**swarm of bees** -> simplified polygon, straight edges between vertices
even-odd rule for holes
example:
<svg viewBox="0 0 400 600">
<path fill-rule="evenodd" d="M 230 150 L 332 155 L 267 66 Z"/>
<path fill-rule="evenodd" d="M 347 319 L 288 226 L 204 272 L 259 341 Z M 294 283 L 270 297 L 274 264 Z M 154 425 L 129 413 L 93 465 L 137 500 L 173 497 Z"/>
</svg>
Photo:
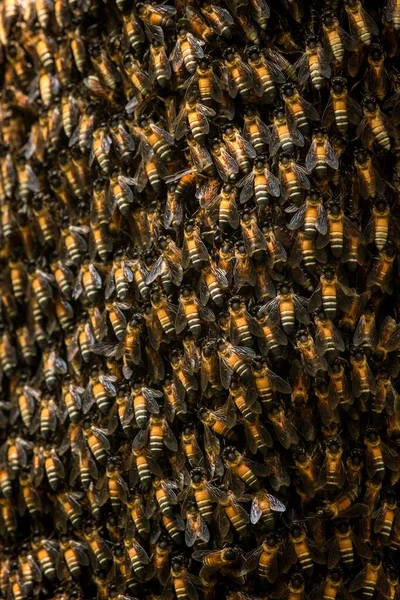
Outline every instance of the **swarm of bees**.
<svg viewBox="0 0 400 600">
<path fill-rule="evenodd" d="M 281 0 L 165 0 L 4 0 L 0 7 L 1 84 L 0 115 L 0 593 L 5 599 L 108 600 L 276 600 L 399 600 L 400 515 L 397 496 L 400 477 L 400 95 L 400 0 Z"/>
</svg>

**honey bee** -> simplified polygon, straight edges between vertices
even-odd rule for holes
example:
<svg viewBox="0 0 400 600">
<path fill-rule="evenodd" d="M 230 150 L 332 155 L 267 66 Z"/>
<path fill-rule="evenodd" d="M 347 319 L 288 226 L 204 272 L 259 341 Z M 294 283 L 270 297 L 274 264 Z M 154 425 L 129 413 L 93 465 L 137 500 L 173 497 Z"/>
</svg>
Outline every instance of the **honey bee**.
<svg viewBox="0 0 400 600">
<path fill-rule="evenodd" d="M 389 448 L 381 439 L 381 438 L 375 429 L 371 427 L 366 429 L 364 440 L 366 447 L 366 466 L 367 472 L 370 477 L 375 477 L 381 481 L 384 477 L 386 467 L 391 470 L 397 470 L 396 461 L 397 453 L 393 448 Z"/>
<path fill-rule="evenodd" d="M 346 50 L 351 51 L 356 49 L 356 43 L 353 38 L 346 33 L 341 27 L 337 18 L 333 10 L 328 8 L 322 12 L 322 26 L 326 42 L 325 51 L 327 59 L 331 62 L 332 58 L 339 63 L 343 63 L 344 56 Z"/>
<path fill-rule="evenodd" d="M 180 140 L 189 129 L 193 136 L 194 140 L 200 144 L 204 144 L 204 136 L 209 133 L 209 123 L 206 117 L 211 117 L 216 115 L 214 110 L 200 103 L 196 95 L 191 93 L 187 97 L 185 104 L 178 114 L 175 126 L 175 139 Z"/>
<path fill-rule="evenodd" d="M 358 128 L 357 133 L 363 143 L 367 147 L 371 147 L 374 142 L 388 152 L 391 148 L 391 137 L 393 137 L 393 129 L 390 122 L 387 118 L 381 111 L 374 96 L 368 96 L 363 101 L 363 109 L 364 117 Z"/>
<path fill-rule="evenodd" d="M 375 551 L 371 559 L 362 570 L 351 582 L 349 586 L 349 591 L 354 592 L 362 589 L 363 595 L 368 598 L 372 597 L 375 590 L 379 591 L 385 597 L 390 598 L 390 586 L 387 578 L 383 570 L 381 557 L 379 551 Z"/>
<path fill-rule="evenodd" d="M 266 475 L 267 471 L 265 466 L 243 457 L 236 449 L 231 446 L 227 446 L 223 452 L 223 459 L 227 469 L 227 473 L 225 478 L 228 485 L 232 488 L 234 492 L 238 492 L 239 496 L 243 493 L 245 486 L 249 487 L 252 491 L 256 491 L 261 487 L 258 478 Z"/>
<path fill-rule="evenodd" d="M 362 45 L 370 45 L 372 40 L 372 36 L 378 35 L 379 31 L 377 26 L 373 19 L 366 12 L 361 4 L 360 0 L 346 0 L 344 7 L 348 15 L 350 31 L 353 37 L 359 41 Z"/>
<path fill-rule="evenodd" d="M 316 36 L 310 35 L 306 40 L 306 51 L 295 64 L 294 67 L 298 72 L 298 80 L 300 85 L 303 85 L 310 77 L 313 87 L 317 90 L 321 90 L 324 85 L 324 79 L 330 79 L 331 75 L 331 69 L 321 44 Z"/>
<path fill-rule="evenodd" d="M 338 308 L 342 308 L 345 312 L 349 305 L 349 299 L 354 293 L 354 292 L 339 282 L 335 273 L 330 267 L 326 267 L 320 277 L 320 283 L 315 290 L 308 303 L 308 309 L 311 313 L 316 310 L 322 305 L 327 318 L 334 319 L 337 313 Z"/>
<path fill-rule="evenodd" d="M 305 160 L 305 166 L 310 172 L 315 169 L 316 176 L 320 181 L 327 177 L 327 167 L 337 170 L 339 167 L 339 161 L 338 157 L 330 143 L 327 134 L 321 129 L 316 129 L 313 134 L 313 140 Z"/>
<path fill-rule="evenodd" d="M 241 552 L 239 548 L 235 546 L 234 547 L 228 546 L 220 550 L 210 551 L 208 550 L 204 551 L 200 550 L 193 553 L 193 557 L 194 559 L 202 562 L 203 566 L 201 570 L 201 577 L 208 577 L 219 571 L 224 572 L 230 572 L 232 566 L 236 566 L 241 557 Z"/>
<path fill-rule="evenodd" d="M 302 298 L 293 293 L 288 283 L 283 282 L 280 287 L 277 297 L 260 308 L 260 312 L 268 315 L 269 322 L 273 325 L 277 325 L 280 321 L 284 332 L 289 335 L 293 332 L 296 319 L 304 325 L 310 324 L 310 318 L 305 308 L 306 301 Z"/>
<path fill-rule="evenodd" d="M 251 69 L 241 58 L 234 48 L 227 48 L 224 54 L 224 61 L 223 70 L 224 78 L 227 83 L 229 94 L 233 99 L 239 94 L 244 101 L 248 101 L 250 98 L 254 84 L 253 74 Z"/>
<path fill-rule="evenodd" d="M 389 241 L 380 252 L 379 258 L 369 273 L 367 280 L 367 287 L 372 289 L 376 287 L 380 288 L 386 292 L 391 290 L 391 283 L 393 267 L 393 264 L 396 257 L 396 251 L 392 244 Z"/>
<path fill-rule="evenodd" d="M 244 203 L 254 196 L 259 207 L 264 208 L 269 202 L 268 194 L 274 197 L 280 197 L 280 186 L 279 181 L 272 173 L 265 157 L 261 156 L 255 159 L 252 171 L 241 180 L 238 184 L 242 189 L 240 195 L 240 202 Z"/>
<path fill-rule="evenodd" d="M 291 526 L 289 533 L 289 538 L 288 553 L 285 558 L 285 566 L 284 571 L 288 570 L 288 567 L 299 562 L 302 569 L 306 575 L 311 575 L 313 572 L 315 563 L 320 564 L 325 564 L 326 560 L 322 552 L 317 547 L 313 540 L 308 536 L 304 526 L 299 522 L 294 522 Z"/>
</svg>

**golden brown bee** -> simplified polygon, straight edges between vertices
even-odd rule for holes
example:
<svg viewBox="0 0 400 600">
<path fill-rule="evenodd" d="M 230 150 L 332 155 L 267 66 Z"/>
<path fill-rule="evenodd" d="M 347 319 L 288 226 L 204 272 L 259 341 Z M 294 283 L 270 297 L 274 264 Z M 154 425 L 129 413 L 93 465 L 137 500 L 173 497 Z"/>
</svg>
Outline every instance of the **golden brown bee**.
<svg viewBox="0 0 400 600">
<path fill-rule="evenodd" d="M 396 256 L 396 249 L 389 241 L 380 252 L 379 257 L 369 273 L 367 280 L 367 288 L 380 288 L 385 292 L 390 291 L 393 267 Z"/>
<path fill-rule="evenodd" d="M 227 82 L 229 94 L 233 99 L 239 94 L 244 101 L 248 101 L 251 95 L 252 90 L 254 86 L 254 80 L 251 68 L 244 62 L 234 48 L 228 48 L 224 54 L 224 76 Z"/>
<path fill-rule="evenodd" d="M 377 25 L 364 9 L 360 0 L 346 0 L 344 4 L 345 9 L 348 15 L 350 31 L 354 38 L 364 45 L 371 45 L 372 35 L 378 35 L 379 31 Z"/>
<path fill-rule="evenodd" d="M 377 479 L 382 480 L 385 474 L 385 467 L 391 470 L 397 470 L 396 461 L 397 453 L 394 449 L 389 447 L 383 442 L 375 429 L 371 427 L 368 427 L 365 432 L 364 442 L 366 446 L 366 464 L 367 472 L 370 477 L 376 476 Z"/>
<path fill-rule="evenodd" d="M 231 565 L 235 566 L 241 558 L 241 552 L 239 548 L 227 546 L 221 550 L 209 551 L 211 550 L 197 551 L 192 555 L 194 559 L 202 562 L 203 566 L 201 570 L 201 577 L 207 577 L 221 570 L 223 574 L 224 571 L 229 573 L 229 569 Z"/>
<path fill-rule="evenodd" d="M 294 294 L 288 283 L 284 282 L 280 287 L 277 297 L 260 308 L 260 313 L 267 313 L 270 324 L 276 325 L 280 322 L 285 333 L 289 335 L 294 331 L 295 319 L 307 326 L 310 322 L 310 318 L 305 308 L 305 299 Z"/>
<path fill-rule="evenodd" d="M 299 562 L 301 569 L 308 575 L 312 575 L 314 568 L 314 563 L 321 564 L 325 564 L 326 560 L 322 552 L 317 547 L 313 540 L 307 535 L 307 532 L 303 525 L 299 522 L 295 522 L 290 526 L 289 537 L 288 555 L 285 558 L 285 571 L 291 565 Z"/>
<path fill-rule="evenodd" d="M 322 26 L 326 42 L 325 50 L 327 59 L 331 62 L 332 58 L 338 63 L 342 63 L 343 61 L 346 50 L 351 51 L 356 49 L 356 41 L 344 31 L 340 25 L 340 23 L 333 10 L 328 8 L 322 12 Z"/>
<path fill-rule="evenodd" d="M 363 109 L 364 117 L 358 128 L 357 133 L 366 147 L 370 147 L 375 143 L 388 152 L 391 148 L 391 140 L 390 138 L 394 136 L 393 127 L 388 119 L 381 111 L 374 96 L 368 96 L 363 101 Z"/>
<path fill-rule="evenodd" d="M 294 66 L 294 68 L 298 69 L 298 80 L 300 85 L 303 85 L 310 77 L 312 85 L 316 90 L 321 90 L 325 83 L 323 79 L 329 79 L 331 75 L 331 69 L 324 52 L 323 47 L 316 36 L 309 36 L 306 40 L 306 50 Z"/>
<path fill-rule="evenodd" d="M 364 597 L 371 598 L 376 590 L 380 591 L 383 597 L 390 598 L 390 587 L 389 582 L 383 570 L 381 556 L 379 551 L 375 551 L 371 559 L 369 560 L 364 568 L 351 582 L 349 586 L 350 593 L 362 589 Z"/>
<path fill-rule="evenodd" d="M 313 134 L 313 139 L 305 160 L 305 166 L 310 172 L 315 169 L 316 177 L 320 180 L 326 179 L 327 174 L 327 167 L 336 170 L 339 168 L 339 160 L 337 155 L 331 145 L 327 133 L 320 129 L 316 129 Z"/>
</svg>

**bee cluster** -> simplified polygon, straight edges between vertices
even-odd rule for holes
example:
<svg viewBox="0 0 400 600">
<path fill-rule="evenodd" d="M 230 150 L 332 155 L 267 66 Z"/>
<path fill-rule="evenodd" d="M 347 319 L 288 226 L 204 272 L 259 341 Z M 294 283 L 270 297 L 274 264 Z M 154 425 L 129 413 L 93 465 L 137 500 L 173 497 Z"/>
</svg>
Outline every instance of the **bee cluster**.
<svg viewBox="0 0 400 600">
<path fill-rule="evenodd" d="M 265 0 L 175 0 L 172 4 L 114 0 L 4 0 L 0 9 L 1 74 L 0 213 L 0 370 L 0 593 L 8 600 L 35 598 L 125 600 L 131 598 L 193 600 L 225 597 L 230 600 L 399 598 L 400 519 L 396 492 L 400 476 L 400 352 L 399 218 L 400 165 L 400 79 L 398 74 L 400 1 L 334 0 L 284 0 L 267 4 Z"/>
</svg>

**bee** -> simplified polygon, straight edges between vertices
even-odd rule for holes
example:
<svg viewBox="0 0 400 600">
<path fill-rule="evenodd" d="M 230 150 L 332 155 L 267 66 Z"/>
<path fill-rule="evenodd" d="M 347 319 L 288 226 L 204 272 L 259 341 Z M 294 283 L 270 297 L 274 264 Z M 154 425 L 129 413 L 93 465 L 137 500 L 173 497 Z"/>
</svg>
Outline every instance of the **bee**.
<svg viewBox="0 0 400 600">
<path fill-rule="evenodd" d="M 169 302 L 161 290 L 157 289 L 151 293 L 151 305 L 153 309 L 153 323 L 156 319 L 155 334 L 155 339 L 160 341 L 163 331 L 167 337 L 173 336 L 175 332 L 176 307 Z"/>
<path fill-rule="evenodd" d="M 229 94 L 231 98 L 235 98 L 239 94 L 243 101 L 249 101 L 254 87 L 254 80 L 251 68 L 244 62 L 234 48 L 227 48 L 224 53 L 224 57 L 223 70 L 224 78 L 227 83 Z"/>
<path fill-rule="evenodd" d="M 311 376 L 315 377 L 318 371 L 329 369 L 327 363 L 324 357 L 319 355 L 317 352 L 313 337 L 305 330 L 299 330 L 296 335 L 296 345 L 300 353 L 302 362 L 303 362 L 305 369 Z"/>
<path fill-rule="evenodd" d="M 213 66 L 209 56 L 204 56 L 197 58 L 195 69 L 191 78 L 184 84 L 187 89 L 187 94 L 190 95 L 194 91 L 198 91 L 202 105 L 210 106 L 214 100 L 215 102 L 222 103 L 223 95 L 220 81 L 214 72 Z"/>
<path fill-rule="evenodd" d="M 283 154 L 278 163 L 281 195 L 284 200 L 288 200 L 294 204 L 298 204 L 302 198 L 302 189 L 309 190 L 311 186 L 310 182 L 307 176 L 307 171 L 302 166 L 297 164 L 290 156 Z"/>
<path fill-rule="evenodd" d="M 99 532 L 97 525 L 89 521 L 84 527 L 83 536 L 86 542 L 89 553 L 89 557 L 93 560 L 94 564 L 98 565 L 102 568 L 107 568 L 109 565 L 112 558 L 112 554 L 108 545 Z"/>
<path fill-rule="evenodd" d="M 395 496 L 389 491 L 386 496 L 385 500 L 381 504 L 381 506 L 371 515 L 375 519 L 374 524 L 374 533 L 379 534 L 379 539 L 383 545 L 389 545 L 391 534 L 395 521 L 398 517 L 398 508 Z"/>
<path fill-rule="evenodd" d="M 299 522 L 294 522 L 291 526 L 289 532 L 289 538 L 288 553 L 286 560 L 285 571 L 289 565 L 290 566 L 299 562 L 301 567 L 305 574 L 309 576 L 312 575 L 314 568 L 314 563 L 321 564 L 325 564 L 326 560 L 322 552 L 317 547 L 313 540 L 307 536 L 307 533 L 303 525 Z"/>
<path fill-rule="evenodd" d="M 222 574 L 231 572 L 230 566 L 235 566 L 241 557 L 241 550 L 237 547 L 226 546 L 226 547 L 220 550 L 203 550 L 193 552 L 193 559 L 200 561 L 203 565 L 201 569 L 200 575 L 207 578 L 221 570 Z"/>
<path fill-rule="evenodd" d="M 317 90 L 321 90 L 324 85 L 324 79 L 330 79 L 331 75 L 331 69 L 321 44 L 316 36 L 311 35 L 306 38 L 306 51 L 298 60 L 293 67 L 298 71 L 298 81 L 300 85 L 304 85 L 306 81 L 310 78 L 313 87 Z"/>
<path fill-rule="evenodd" d="M 247 554 L 241 572 L 246 574 L 256 569 L 257 569 L 257 574 L 261 581 L 267 581 L 271 583 L 274 583 L 278 576 L 279 572 L 278 564 L 279 556 L 282 551 L 282 542 L 276 534 L 270 532 L 263 541 L 261 546 Z"/>
<path fill-rule="evenodd" d="M 204 136 L 208 134 L 210 130 L 210 126 L 207 117 L 212 117 L 216 114 L 213 109 L 200 103 L 196 94 L 191 92 L 187 97 L 185 104 L 180 111 L 177 117 L 175 125 L 175 137 L 178 141 L 184 136 L 188 129 L 190 129 L 194 140 L 201 145 L 204 144 Z"/>
<path fill-rule="evenodd" d="M 261 489 L 260 491 L 256 492 L 253 498 L 250 513 L 250 522 L 254 525 L 261 521 L 261 522 L 268 530 L 274 528 L 275 521 L 275 517 L 274 513 L 281 513 L 285 512 L 286 508 L 284 504 L 271 494 L 267 493 L 265 489 Z"/>
<path fill-rule="evenodd" d="M 83 544 L 74 540 L 69 539 L 68 535 L 62 535 L 60 538 L 60 551 L 57 560 L 57 573 L 59 578 L 62 579 L 65 575 L 65 568 L 74 577 L 79 577 L 82 571 L 81 566 L 89 566 L 89 559 L 87 555 Z"/>
<path fill-rule="evenodd" d="M 325 453 L 325 459 L 321 470 L 320 479 L 320 485 L 331 489 L 334 488 L 342 488 L 345 481 L 345 470 L 342 456 L 343 454 L 343 446 L 340 437 L 333 437 L 326 440 Z"/>
<path fill-rule="evenodd" d="M 266 59 L 257 46 L 252 46 L 247 51 L 247 59 L 253 74 L 254 87 L 256 95 L 260 97 L 264 96 L 267 102 L 272 102 L 276 96 L 276 90 L 275 83 L 281 84 L 285 82 L 285 76 L 277 65 L 273 62 Z"/>
<path fill-rule="evenodd" d="M 270 301 L 259 309 L 261 314 L 266 313 L 269 321 L 272 325 L 276 325 L 280 322 L 285 333 L 289 335 L 294 331 L 295 319 L 305 325 L 310 324 L 310 318 L 305 308 L 306 300 L 294 294 L 288 283 L 283 282 L 280 287 L 276 298 Z"/>
<path fill-rule="evenodd" d="M 345 344 L 341 335 L 331 320 L 327 318 L 324 312 L 320 311 L 314 318 L 316 329 L 315 343 L 318 354 L 321 355 L 327 354 L 334 357 L 338 352 L 343 352 L 345 348 Z"/>
<path fill-rule="evenodd" d="M 286 153 L 290 153 L 294 152 L 296 146 L 303 147 L 305 142 L 302 134 L 298 128 L 297 130 L 297 122 L 291 113 L 286 114 L 284 108 L 281 106 L 275 109 L 273 117 L 273 125 L 270 140 L 270 153 L 273 157 L 277 153 L 279 149 Z"/>
<path fill-rule="evenodd" d="M 23 544 L 18 556 L 18 562 L 22 580 L 25 589 L 29 593 L 33 591 L 34 585 L 42 580 L 42 574 L 40 569 L 32 554 L 31 549 L 28 543 L 27 544 Z"/>
<path fill-rule="evenodd" d="M 228 446 L 224 450 L 222 454 L 225 465 L 227 469 L 226 480 L 227 484 L 231 486 L 234 492 L 238 492 L 239 496 L 243 493 L 245 486 L 249 487 L 253 491 L 258 491 L 260 488 L 260 483 L 258 477 L 262 477 L 267 474 L 267 470 L 265 466 L 245 458 L 232 446 Z"/>
<path fill-rule="evenodd" d="M 169 558 L 172 548 L 170 540 L 165 536 L 161 536 L 155 546 L 153 551 L 152 560 L 156 575 L 159 581 L 163 585 L 165 585 L 168 579 Z"/>
<path fill-rule="evenodd" d="M 350 592 L 354 592 L 362 589 L 363 596 L 369 599 L 373 597 L 375 590 L 380 591 L 383 597 L 390 598 L 390 586 L 387 578 L 383 570 L 381 557 L 379 551 L 375 551 L 371 559 L 357 576 L 350 582 L 349 589 Z"/>
<path fill-rule="evenodd" d="M 393 129 L 390 122 L 381 111 L 374 96 L 368 96 L 362 101 L 364 117 L 357 130 L 357 134 L 366 147 L 370 147 L 375 143 L 388 152 L 391 148 L 391 142 L 390 138 L 393 137 Z"/>
<path fill-rule="evenodd" d="M 391 470 L 396 470 L 397 468 L 396 462 L 397 452 L 382 442 L 381 438 L 377 432 L 373 427 L 368 427 L 365 432 L 364 441 L 366 448 L 366 467 L 369 477 L 375 477 L 381 481 L 384 477 L 386 467 Z"/>
<path fill-rule="evenodd" d="M 364 45 L 370 45 L 372 40 L 372 36 L 379 35 L 379 29 L 374 21 L 366 12 L 362 6 L 360 0 L 346 0 L 344 6 L 348 15 L 350 32 L 352 36 Z"/>
<path fill-rule="evenodd" d="M 51 582 L 55 581 L 57 577 L 56 564 L 58 554 L 57 543 L 53 540 L 48 540 L 42 537 L 39 532 L 35 532 L 32 538 L 31 544 L 37 563 L 45 577 Z"/>
<path fill-rule="evenodd" d="M 197 591 L 195 585 L 198 585 L 201 581 L 196 577 L 189 573 L 185 559 L 183 555 L 176 555 L 171 559 L 170 573 L 167 579 L 164 589 L 164 594 L 168 594 L 170 589 L 172 588 L 178 600 L 195 600 L 197 597 Z"/>
<path fill-rule="evenodd" d="M 275 391 L 287 394 L 291 392 L 291 388 L 289 383 L 271 371 L 267 365 L 266 361 L 261 360 L 257 358 L 254 358 L 251 363 L 251 370 L 258 396 L 260 397 L 262 402 L 266 408 L 270 408 L 274 398 L 274 393 Z"/>
<path fill-rule="evenodd" d="M 241 136 L 238 129 L 230 124 L 222 126 L 222 137 L 229 153 L 234 159 L 242 172 L 247 173 L 250 171 L 250 159 L 254 159 L 257 155 L 255 150 L 250 143 Z"/>
<path fill-rule="evenodd" d="M 183 64 L 192 76 L 195 72 L 199 62 L 204 58 L 204 51 L 202 46 L 204 46 L 205 42 L 186 30 L 183 24 L 178 24 L 177 39 L 176 43 L 171 53 L 170 58 L 173 70 L 177 73 L 181 68 Z"/>
<path fill-rule="evenodd" d="M 307 239 L 315 239 L 319 235 L 325 236 L 328 230 L 328 225 L 327 218 L 320 194 L 316 191 L 311 190 L 307 196 L 305 201 L 300 207 L 293 205 L 287 208 L 285 212 L 295 212 L 288 226 L 289 230 L 296 230 L 304 226 L 304 234 Z"/>
<path fill-rule="evenodd" d="M 210 533 L 206 523 L 198 510 L 195 502 L 190 502 L 186 508 L 186 519 L 185 542 L 188 547 L 192 547 L 199 540 L 206 543 L 210 540 Z"/>
<path fill-rule="evenodd" d="M 88 419 L 83 421 L 82 431 L 88 447 L 94 458 L 100 465 L 106 464 L 108 451 L 110 447 L 110 442 L 107 437 L 107 431 L 96 426 Z"/>
<path fill-rule="evenodd" d="M 332 58 L 338 63 L 342 63 L 343 61 L 346 50 L 351 51 L 356 50 L 356 41 L 340 27 L 339 21 L 335 15 L 334 11 L 330 9 L 325 9 L 322 14 L 322 26 L 326 42 L 325 49 L 326 57 L 329 62 L 331 62 Z"/>
<path fill-rule="evenodd" d="M 186 326 L 197 339 L 201 333 L 201 320 L 205 320 L 207 322 L 211 322 L 215 320 L 215 315 L 209 308 L 201 306 L 201 305 L 195 293 L 190 288 L 185 287 L 180 295 L 178 309 L 176 316 L 175 330 L 177 334 L 180 334 Z"/>
<path fill-rule="evenodd" d="M 139 432 L 133 442 L 133 446 L 134 450 L 138 450 L 142 448 L 147 444 L 150 453 L 153 458 L 157 460 L 164 453 L 164 445 L 173 452 L 177 452 L 178 446 L 177 441 L 165 418 L 160 414 L 151 414 L 147 427 Z"/>
<path fill-rule="evenodd" d="M 288 449 L 293 444 L 298 444 L 298 436 L 294 427 L 289 420 L 282 405 L 274 404 L 268 412 L 268 418 L 273 426 L 275 435 L 284 448 Z"/>
<path fill-rule="evenodd" d="M 370 93 L 375 96 L 381 101 L 384 100 L 387 93 L 388 83 L 384 62 L 385 58 L 385 54 L 383 48 L 378 44 L 372 44 L 369 49 L 368 57 L 369 69 L 367 86 Z"/>
<path fill-rule="evenodd" d="M 243 136 L 252 146 L 258 155 L 264 155 L 267 151 L 267 146 L 270 140 L 270 133 L 268 127 L 261 119 L 258 111 L 255 106 L 250 105 L 245 108 L 244 117 Z"/>
<path fill-rule="evenodd" d="M 269 204 L 268 194 L 274 197 L 279 197 L 281 193 L 279 181 L 272 173 L 270 170 L 266 157 L 260 156 L 255 159 L 252 171 L 241 180 L 238 184 L 242 189 L 240 195 L 240 202 L 244 203 L 254 196 L 257 204 L 261 208 L 263 208 Z"/>
<path fill-rule="evenodd" d="M 353 344 L 357 347 L 361 346 L 375 350 L 377 342 L 377 334 L 374 307 L 367 305 L 362 315 L 361 315 L 354 333 L 353 340 Z"/>
<path fill-rule="evenodd" d="M 366 232 L 367 242 L 373 241 L 380 252 L 383 249 L 385 245 L 390 239 L 394 239 L 397 235 L 399 227 L 398 223 L 391 213 L 386 200 L 382 195 L 375 198 L 372 209 L 372 217 L 370 221 L 367 225 Z"/>
<path fill-rule="evenodd" d="M 316 129 L 313 134 L 313 140 L 305 160 L 305 167 L 310 172 L 315 169 L 316 176 L 319 180 L 323 180 L 327 175 L 327 167 L 337 170 L 339 167 L 339 161 L 338 157 L 330 143 L 326 132 L 321 129 Z"/>
<path fill-rule="evenodd" d="M 334 77 L 331 82 L 330 98 L 323 114 L 321 123 L 324 128 L 328 128 L 335 122 L 337 129 L 343 135 L 347 134 L 349 123 L 358 125 L 362 118 L 361 106 L 348 95 L 345 79 L 338 77 Z"/>
<path fill-rule="evenodd" d="M 386 7 L 386 19 L 389 23 L 393 23 L 394 27 L 397 31 L 400 27 L 400 8 L 398 2 L 395 0 L 391 0 Z"/>
<path fill-rule="evenodd" d="M 285 589 L 282 591 L 283 597 L 287 600 L 304 600 L 305 596 L 305 583 L 303 575 L 300 573 L 296 572 L 291 575 L 289 582 L 285 585 Z"/>
<path fill-rule="evenodd" d="M 354 292 L 339 282 L 335 273 L 330 267 L 326 267 L 320 277 L 320 283 L 312 294 L 308 304 L 308 311 L 313 312 L 316 310 L 322 305 L 326 316 L 331 320 L 335 318 L 339 307 L 345 311 L 349 306 L 349 298 L 354 295 Z"/>
<path fill-rule="evenodd" d="M 146 277 L 146 285 L 150 285 L 152 283 L 160 276 L 163 285 L 167 292 L 169 292 L 171 282 L 178 287 L 181 284 L 183 276 L 183 270 L 181 265 L 182 259 L 182 252 L 180 248 L 178 248 L 170 237 L 160 237 L 159 242 L 159 246 L 161 253 Z"/>
<path fill-rule="evenodd" d="M 367 280 L 367 288 L 372 288 L 377 287 L 382 289 L 382 291 L 387 292 L 391 290 L 391 281 L 394 261 L 396 257 L 396 250 L 391 243 L 387 243 L 380 252 L 379 258 L 369 273 Z"/>
<path fill-rule="evenodd" d="M 369 548 L 353 531 L 349 523 L 339 521 L 335 526 L 335 535 L 329 543 L 328 562 L 328 568 L 335 568 L 339 561 L 342 560 L 345 566 L 352 569 L 356 555 L 360 556 L 365 559 L 370 560 L 372 557 L 372 552 Z"/>
</svg>

